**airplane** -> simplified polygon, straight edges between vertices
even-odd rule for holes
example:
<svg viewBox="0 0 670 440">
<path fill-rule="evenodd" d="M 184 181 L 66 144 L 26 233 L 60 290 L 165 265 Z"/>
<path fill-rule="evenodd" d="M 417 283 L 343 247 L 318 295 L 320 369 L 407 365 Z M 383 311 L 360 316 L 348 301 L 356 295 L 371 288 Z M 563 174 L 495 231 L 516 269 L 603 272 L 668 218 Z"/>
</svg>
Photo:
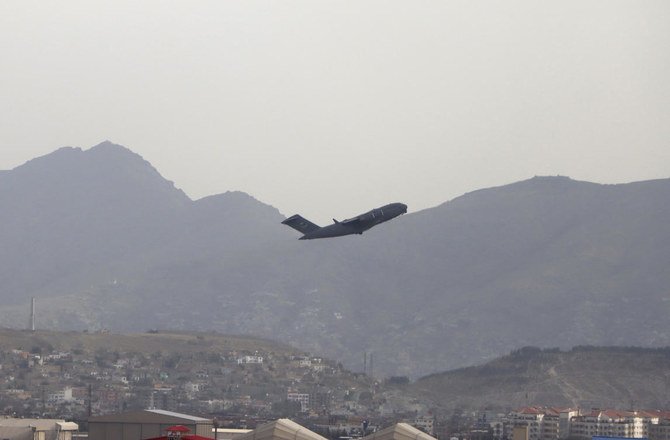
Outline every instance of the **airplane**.
<svg viewBox="0 0 670 440">
<path fill-rule="evenodd" d="M 340 221 L 333 219 L 334 223 L 327 226 L 321 227 L 309 221 L 297 214 L 290 217 L 280 222 L 304 234 L 299 240 L 306 240 L 322 238 L 336 237 L 353 234 L 361 234 L 365 231 L 379 224 L 392 219 L 407 212 L 407 205 L 400 203 L 392 203 L 370 211 L 355 217 L 346 220 Z"/>
</svg>

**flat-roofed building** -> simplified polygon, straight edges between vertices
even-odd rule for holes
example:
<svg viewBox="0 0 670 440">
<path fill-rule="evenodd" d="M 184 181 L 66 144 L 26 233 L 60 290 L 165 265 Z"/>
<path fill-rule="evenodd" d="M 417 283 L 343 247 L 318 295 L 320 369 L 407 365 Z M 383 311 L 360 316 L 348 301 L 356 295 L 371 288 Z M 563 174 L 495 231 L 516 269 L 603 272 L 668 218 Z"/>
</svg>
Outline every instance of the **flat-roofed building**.
<svg viewBox="0 0 670 440">
<path fill-rule="evenodd" d="M 570 432 L 571 436 L 580 437 L 586 439 L 590 439 L 595 436 L 606 437 L 629 438 L 645 438 L 647 434 L 647 429 L 648 421 L 646 417 L 635 412 L 615 410 L 610 409 L 608 410 L 594 410 L 589 414 L 573 417 L 571 421 Z"/>
<path fill-rule="evenodd" d="M 0 438 L 4 439 L 23 440 L 71 440 L 74 433 L 78 432 L 78 425 L 73 422 L 69 422 L 59 419 L 28 419 L 6 418 L 0 418 Z"/>
</svg>

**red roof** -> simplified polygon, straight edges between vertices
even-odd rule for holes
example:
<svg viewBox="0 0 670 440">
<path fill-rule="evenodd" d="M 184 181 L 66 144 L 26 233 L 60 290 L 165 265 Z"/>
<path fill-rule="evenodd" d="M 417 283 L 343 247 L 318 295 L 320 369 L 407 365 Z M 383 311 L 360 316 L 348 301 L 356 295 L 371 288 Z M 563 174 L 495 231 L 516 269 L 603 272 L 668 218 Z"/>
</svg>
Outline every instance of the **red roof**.
<svg viewBox="0 0 670 440">
<path fill-rule="evenodd" d="M 210 437 L 205 437 L 197 435 L 182 435 L 180 438 L 183 440 L 212 440 L 212 438 Z M 170 437 L 166 436 L 162 436 L 160 437 L 145 439 L 146 440 L 172 440 Z"/>
<path fill-rule="evenodd" d="M 190 432 L 190 429 L 183 425 L 176 425 L 166 428 L 166 431 L 171 432 Z"/>
<path fill-rule="evenodd" d="M 183 433 L 190 432 L 189 428 L 183 425 L 175 425 L 165 429 L 169 433 Z M 191 435 L 185 434 L 187 435 L 180 435 L 178 438 L 182 440 L 213 440 L 210 438 L 197 435 Z M 156 437 L 157 438 L 145 439 L 148 440 L 173 440 L 175 437 L 166 436 Z"/>
</svg>

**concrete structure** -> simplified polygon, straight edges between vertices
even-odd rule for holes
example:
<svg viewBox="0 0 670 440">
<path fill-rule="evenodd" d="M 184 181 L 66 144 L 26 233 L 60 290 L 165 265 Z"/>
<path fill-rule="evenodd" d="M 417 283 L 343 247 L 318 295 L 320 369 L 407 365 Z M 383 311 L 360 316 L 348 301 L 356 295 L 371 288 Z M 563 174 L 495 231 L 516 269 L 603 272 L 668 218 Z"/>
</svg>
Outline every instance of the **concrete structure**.
<svg viewBox="0 0 670 440">
<path fill-rule="evenodd" d="M 213 429 L 213 435 L 211 436 L 218 440 L 238 440 L 239 437 L 252 431 L 248 429 L 239 429 L 221 428 L 217 428 L 215 431 Z M 216 433 L 216 436 L 214 437 L 214 432 Z"/>
<path fill-rule="evenodd" d="M 89 418 L 89 440 L 135 440 L 159 437 L 163 435 L 170 426 L 182 425 L 188 428 L 193 435 L 212 438 L 213 420 L 162 410 L 141 410 Z"/>
<path fill-rule="evenodd" d="M 668 414 L 666 418 L 662 417 L 657 424 L 649 424 L 648 435 L 649 440 L 670 440 L 670 414 Z"/>
<path fill-rule="evenodd" d="M 434 424 L 435 418 L 431 415 L 425 415 L 423 416 L 417 416 L 414 420 L 412 424 L 415 427 L 429 434 L 430 435 L 434 435 Z"/>
<path fill-rule="evenodd" d="M 300 393 L 289 391 L 287 394 L 287 400 L 292 401 L 299 402 L 301 406 L 301 412 L 307 412 L 310 408 L 310 395 L 307 393 Z"/>
<path fill-rule="evenodd" d="M 639 414 L 636 412 L 613 410 L 594 410 L 588 414 L 575 417 L 571 419 L 570 434 L 571 436 L 589 439 L 595 436 L 608 437 L 631 438 L 647 438 L 648 426 L 652 421 L 644 414 Z"/>
<path fill-rule="evenodd" d="M 517 425 L 519 426 L 514 426 L 512 430 L 512 440 L 529 440 L 529 433 L 530 429 L 529 426 L 525 425 Z"/>
<path fill-rule="evenodd" d="M 520 426 L 526 426 L 528 440 L 557 440 L 559 436 L 559 428 L 560 410 L 552 408 L 526 407 L 514 412 L 510 413 L 508 421 L 510 428 L 507 432 L 514 432 L 513 428 Z"/>
<path fill-rule="evenodd" d="M 280 419 L 260 426 L 254 430 L 246 434 L 241 435 L 235 438 L 235 440 L 327 440 L 325 437 L 321 436 L 306 428 L 288 419 Z"/>
<path fill-rule="evenodd" d="M 0 439 L 25 440 L 72 440 L 74 434 L 78 432 L 78 424 L 59 419 L 30 419 L 0 418 Z"/>
<path fill-rule="evenodd" d="M 247 355 L 237 359 L 237 363 L 240 364 L 263 364 L 263 357 L 261 356 L 253 356 Z"/>
<path fill-rule="evenodd" d="M 559 422 L 558 435 L 559 439 L 564 439 L 570 436 L 570 430 L 571 422 L 572 418 L 579 415 L 579 411 L 574 409 L 564 409 L 560 411 L 559 418 Z"/>
<path fill-rule="evenodd" d="M 64 402 L 69 402 L 73 400 L 73 391 L 71 387 L 66 387 L 64 390 L 49 394 L 47 398 L 47 401 L 52 404 L 60 404 Z"/>
</svg>

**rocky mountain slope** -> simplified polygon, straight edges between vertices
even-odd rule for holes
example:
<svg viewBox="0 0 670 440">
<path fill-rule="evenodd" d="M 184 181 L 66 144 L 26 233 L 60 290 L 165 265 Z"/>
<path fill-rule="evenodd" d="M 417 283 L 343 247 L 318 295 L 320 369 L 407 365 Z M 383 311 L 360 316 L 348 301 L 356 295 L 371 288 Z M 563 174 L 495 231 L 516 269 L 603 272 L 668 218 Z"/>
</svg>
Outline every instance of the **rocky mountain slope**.
<svg viewBox="0 0 670 440">
<path fill-rule="evenodd" d="M 141 158 L 123 147 L 105 143 L 88 150 L 62 149 L 10 171 L 0 171 L 0 317 L 4 326 L 26 327 L 30 296 L 38 297 L 38 327 L 59 329 L 108 328 L 116 331 L 145 330 L 150 328 L 205 330 L 270 337 L 342 361 L 350 368 L 362 370 L 362 352 L 373 353 L 376 373 L 418 375 L 479 363 L 525 345 L 567 347 L 581 344 L 662 346 L 670 344 L 670 270 L 670 179 L 621 185 L 600 185 L 556 177 L 538 177 L 510 185 L 471 192 L 440 206 L 398 218 L 358 236 L 304 242 L 296 240 L 298 234 L 279 224 L 284 217 L 275 209 L 243 193 L 227 193 L 192 201 Z"/>
<path fill-rule="evenodd" d="M 670 405 L 670 348 L 648 349 L 629 347 L 596 347 L 582 346 L 566 351 L 525 347 L 482 365 L 427 376 L 406 387 L 403 391 L 434 402 L 436 407 L 446 410 L 457 408 L 510 410 L 530 405 L 587 408 L 649 409 L 666 408 Z"/>
</svg>

